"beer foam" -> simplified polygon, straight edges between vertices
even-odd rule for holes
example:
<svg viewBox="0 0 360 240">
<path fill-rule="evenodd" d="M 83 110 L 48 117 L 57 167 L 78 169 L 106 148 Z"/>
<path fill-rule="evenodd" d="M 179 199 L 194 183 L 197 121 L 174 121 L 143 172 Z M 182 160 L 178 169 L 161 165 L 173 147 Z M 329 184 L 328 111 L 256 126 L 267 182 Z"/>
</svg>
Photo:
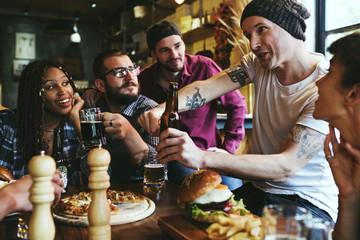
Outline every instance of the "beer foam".
<svg viewBox="0 0 360 240">
<path fill-rule="evenodd" d="M 144 167 L 149 168 L 162 168 L 163 166 L 163 164 L 145 164 Z"/>
</svg>

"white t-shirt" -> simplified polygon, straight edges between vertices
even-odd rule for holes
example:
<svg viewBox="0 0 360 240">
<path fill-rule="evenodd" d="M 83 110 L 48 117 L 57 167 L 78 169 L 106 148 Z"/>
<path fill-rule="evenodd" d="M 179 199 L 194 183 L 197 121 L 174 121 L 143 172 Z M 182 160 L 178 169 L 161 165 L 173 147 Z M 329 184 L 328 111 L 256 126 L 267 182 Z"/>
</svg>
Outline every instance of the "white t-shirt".
<svg viewBox="0 0 360 240">
<path fill-rule="evenodd" d="M 278 153 L 286 138 L 295 124 L 299 124 L 313 129 L 324 134 L 328 134 L 328 123 L 324 121 L 314 119 L 312 115 L 317 97 L 317 89 L 315 82 L 322 76 L 326 74 L 329 64 L 321 54 L 311 53 L 320 60 L 315 70 L 309 77 L 295 84 L 284 86 L 279 82 L 273 71 L 269 71 L 262 68 L 260 63 L 253 53 L 251 53 L 243 58 L 242 63 L 254 85 L 255 93 L 252 139 L 253 147 L 252 152 L 255 154 L 273 154 Z M 338 189 L 335 183 L 328 163 L 324 155 L 323 151 L 319 151 L 316 155 L 312 157 L 306 165 L 293 176 L 283 182 L 273 182 L 257 181 L 252 182 L 254 186 L 264 191 L 276 194 L 297 194 L 321 209 L 325 210 L 335 221 L 337 217 L 338 199 L 337 200 Z M 324 142 L 315 140 L 314 144 L 322 146 Z"/>
</svg>

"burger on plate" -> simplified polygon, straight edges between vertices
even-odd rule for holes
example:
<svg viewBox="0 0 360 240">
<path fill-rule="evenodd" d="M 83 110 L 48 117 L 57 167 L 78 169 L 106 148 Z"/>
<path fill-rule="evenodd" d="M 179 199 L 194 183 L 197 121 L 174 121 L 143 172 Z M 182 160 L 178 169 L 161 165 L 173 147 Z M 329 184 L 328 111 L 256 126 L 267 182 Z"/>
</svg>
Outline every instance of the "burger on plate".
<svg viewBox="0 0 360 240">
<path fill-rule="evenodd" d="M 0 166 L 0 188 L 5 186 L 6 185 L 12 180 L 14 180 L 14 178 L 10 171 L 5 167 L 4 166 Z"/>
<path fill-rule="evenodd" d="M 197 221 L 210 223 L 217 222 L 219 216 L 226 216 L 229 214 L 235 214 L 242 215 L 249 212 L 245 207 L 242 200 L 238 201 L 234 200 L 234 196 L 227 186 L 220 184 L 222 181 L 221 176 L 216 172 L 209 170 L 200 170 L 191 174 L 186 178 L 184 180 L 179 188 L 177 200 L 180 205 L 185 207 L 185 214 Z"/>
</svg>

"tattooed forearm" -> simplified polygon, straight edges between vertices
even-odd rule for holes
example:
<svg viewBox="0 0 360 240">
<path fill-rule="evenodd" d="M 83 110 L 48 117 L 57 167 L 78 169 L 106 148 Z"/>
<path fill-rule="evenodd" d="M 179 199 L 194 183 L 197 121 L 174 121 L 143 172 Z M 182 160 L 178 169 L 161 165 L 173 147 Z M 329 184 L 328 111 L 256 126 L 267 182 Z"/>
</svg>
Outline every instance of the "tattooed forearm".
<svg viewBox="0 0 360 240">
<path fill-rule="evenodd" d="M 234 66 L 229 68 L 225 70 L 224 70 L 229 76 L 232 82 L 236 83 L 237 82 L 241 85 L 239 86 L 244 86 L 245 84 L 245 82 L 248 77 L 248 76 L 245 70 L 240 66 Z"/>
<path fill-rule="evenodd" d="M 197 92 L 193 94 L 192 98 L 188 97 L 190 96 L 186 96 L 186 106 L 189 107 L 188 110 L 191 110 L 199 108 L 206 104 L 206 98 L 202 98 L 199 92 L 199 88 L 195 87 L 196 91 Z"/>
<path fill-rule="evenodd" d="M 325 135 L 319 132 L 304 126 L 300 125 L 297 125 L 292 129 L 291 134 L 292 138 L 292 142 L 300 145 L 299 149 L 297 153 L 297 158 L 303 158 L 301 157 L 311 158 L 320 151 L 322 150 L 323 144 L 325 139 Z"/>
</svg>

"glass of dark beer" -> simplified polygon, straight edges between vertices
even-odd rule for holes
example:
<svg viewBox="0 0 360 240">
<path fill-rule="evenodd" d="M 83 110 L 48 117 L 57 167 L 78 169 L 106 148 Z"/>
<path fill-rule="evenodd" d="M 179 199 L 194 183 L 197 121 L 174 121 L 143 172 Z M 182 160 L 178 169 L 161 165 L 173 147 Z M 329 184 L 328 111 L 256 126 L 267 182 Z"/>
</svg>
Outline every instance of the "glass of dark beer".
<svg viewBox="0 0 360 240">
<path fill-rule="evenodd" d="M 82 143 L 85 148 L 86 149 L 90 149 L 98 147 L 106 144 L 105 133 L 103 123 L 102 124 L 101 112 L 99 108 L 88 108 L 80 110 L 80 119 L 82 139 Z"/>
</svg>

